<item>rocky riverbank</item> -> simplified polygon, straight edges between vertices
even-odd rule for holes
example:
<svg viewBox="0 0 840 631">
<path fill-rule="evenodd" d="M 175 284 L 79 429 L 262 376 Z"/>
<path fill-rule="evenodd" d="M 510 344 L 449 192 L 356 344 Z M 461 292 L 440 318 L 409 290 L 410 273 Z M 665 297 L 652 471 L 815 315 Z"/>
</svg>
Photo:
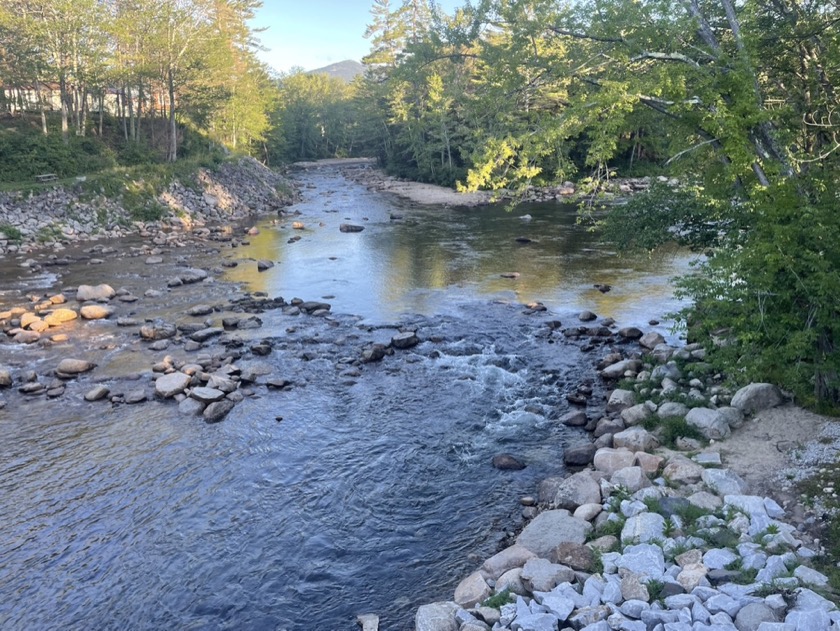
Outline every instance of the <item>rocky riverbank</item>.
<svg viewBox="0 0 840 631">
<path fill-rule="evenodd" d="M 295 198 L 293 188 L 285 177 L 250 158 L 243 158 L 236 161 L 227 162 L 214 169 L 199 169 L 190 182 L 173 181 L 157 198 L 146 200 L 164 215 L 158 221 L 138 221 L 123 205 L 121 199 L 107 196 L 95 188 L 89 191 L 82 179 L 73 186 L 50 186 L 36 192 L 16 192 L 0 193 L 0 255 L 24 253 L 43 248 L 58 250 L 77 242 L 122 237 L 137 233 L 148 234 L 162 230 L 190 230 L 221 222 L 237 221 L 249 216 L 276 211 L 290 204 Z"/>
<path fill-rule="evenodd" d="M 663 337 L 628 328 L 619 330 L 618 337 L 639 340 L 638 351 L 609 352 L 599 360 L 600 377 L 608 384 L 623 380 L 602 405 L 589 401 L 590 386 L 586 384 L 572 400 L 581 407 L 565 415 L 560 421 L 592 431 L 592 440 L 565 450 L 565 463 L 580 470 L 568 478 L 549 478 L 541 484 L 537 496 L 522 498 L 523 514 L 530 520 L 511 546 L 500 551 L 459 584 L 451 600 L 423 606 L 416 612 L 416 631 L 610 631 L 827 631 L 840 626 L 840 611 L 828 577 L 811 566 L 825 551 L 816 535 L 820 512 L 805 507 L 793 484 L 835 459 L 839 448 L 830 420 L 785 404 L 783 393 L 770 384 L 753 384 L 732 393 L 704 361 L 704 351 L 695 345 L 678 348 L 665 344 Z M 567 327 L 568 337 L 598 335 L 600 327 Z M 801 458 L 818 443 L 829 448 L 830 458 Z M 740 432 L 753 435 L 747 442 L 737 440 Z"/>
<path fill-rule="evenodd" d="M 293 168 L 304 170 L 323 168 L 340 168 L 344 176 L 365 186 L 369 189 L 393 194 L 419 204 L 450 206 L 481 206 L 499 201 L 514 200 L 518 203 L 555 202 L 577 203 L 587 195 L 583 187 L 569 180 L 556 186 L 530 187 L 523 191 L 479 191 L 463 193 L 447 187 L 396 178 L 388 175 L 378 167 L 375 159 L 334 159 L 311 162 L 296 163 Z M 662 176 L 654 178 L 649 176 L 637 178 L 616 178 L 603 185 L 599 197 L 599 203 L 616 202 L 631 195 L 648 190 L 654 182 L 673 187 L 679 186 L 679 180 Z"/>
</svg>

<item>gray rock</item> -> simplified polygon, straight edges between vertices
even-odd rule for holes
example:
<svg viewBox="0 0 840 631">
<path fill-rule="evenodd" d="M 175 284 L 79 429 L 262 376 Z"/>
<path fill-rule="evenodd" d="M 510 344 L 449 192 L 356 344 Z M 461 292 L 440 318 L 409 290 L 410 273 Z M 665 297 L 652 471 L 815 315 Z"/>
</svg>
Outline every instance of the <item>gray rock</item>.
<svg viewBox="0 0 840 631">
<path fill-rule="evenodd" d="M 774 623 L 780 621 L 774 611 L 764 603 L 755 602 L 744 605 L 737 614 L 734 621 L 738 631 L 757 631 L 763 622 L 768 622 Z"/>
<path fill-rule="evenodd" d="M 581 410 L 573 410 L 560 417 L 559 422 L 565 425 L 574 427 L 583 426 L 589 421 L 585 412 Z"/>
<path fill-rule="evenodd" d="M 462 580 L 456 588 L 453 599 L 455 603 L 464 608 L 469 608 L 486 600 L 492 593 L 491 589 L 480 572 L 475 572 Z"/>
<path fill-rule="evenodd" d="M 510 570 L 501 575 L 496 582 L 495 587 L 496 594 L 505 591 L 513 594 L 522 595 L 529 594 L 521 578 L 522 568 L 517 567 Z"/>
<path fill-rule="evenodd" d="M 417 345 L 420 341 L 415 332 L 404 332 L 396 335 L 391 338 L 391 346 L 398 349 L 407 349 Z"/>
<path fill-rule="evenodd" d="M 218 389 L 205 387 L 196 387 L 191 389 L 189 396 L 205 404 L 208 404 L 225 398 L 225 393 Z"/>
<path fill-rule="evenodd" d="M 128 404 L 137 404 L 143 402 L 147 400 L 147 395 L 145 389 L 139 388 L 128 392 L 125 396 L 125 402 Z"/>
<path fill-rule="evenodd" d="M 739 408 L 744 414 L 751 414 L 780 405 L 783 401 L 781 393 L 777 387 L 771 384 L 763 383 L 753 383 L 738 390 L 732 399 L 731 403 L 732 407 Z"/>
<path fill-rule="evenodd" d="M 746 482 L 739 476 L 735 473 L 727 469 L 704 469 L 702 473 L 702 481 L 711 489 L 720 496 L 731 495 L 739 495 L 744 493 L 747 488 Z"/>
<path fill-rule="evenodd" d="M 617 412 L 633 406 L 635 403 L 635 393 L 629 390 L 617 389 L 612 391 L 609 397 L 607 405 L 607 412 Z"/>
<path fill-rule="evenodd" d="M 684 418 L 689 410 L 683 403 L 667 401 L 659 405 L 656 412 L 657 416 L 662 419 L 671 418 Z"/>
<path fill-rule="evenodd" d="M 344 233 L 352 233 L 364 231 L 364 227 L 359 225 L 341 223 L 339 227 L 339 230 Z"/>
<path fill-rule="evenodd" d="M 645 421 L 651 417 L 653 413 L 647 405 L 643 404 L 637 404 L 621 411 L 621 418 L 626 426 L 635 426 L 640 425 Z"/>
<path fill-rule="evenodd" d="M 199 304 L 201 305 L 196 305 L 190 308 L 186 311 L 187 315 L 194 316 L 202 316 L 211 314 L 213 311 L 213 307 L 209 305 L 203 304 Z"/>
<path fill-rule="evenodd" d="M 497 579 L 506 572 L 512 569 L 522 567 L 529 560 L 535 557 L 534 553 L 523 546 L 517 544 L 509 547 L 501 551 L 484 561 L 480 569 L 487 578 Z"/>
<path fill-rule="evenodd" d="M 745 419 L 744 413 L 740 409 L 733 407 L 717 407 L 718 411 L 727 421 L 731 429 L 737 429 L 743 426 Z"/>
<path fill-rule="evenodd" d="M 60 361 L 56 369 L 59 376 L 73 376 L 87 372 L 94 369 L 97 365 L 95 363 L 85 360 L 69 358 L 65 358 Z"/>
<path fill-rule="evenodd" d="M 261 272 L 265 271 L 274 267 L 275 263 L 272 261 L 263 259 L 257 261 L 257 271 Z"/>
<path fill-rule="evenodd" d="M 616 567 L 626 569 L 635 574 L 647 577 L 654 580 L 660 580 L 665 570 L 665 564 L 663 551 L 661 547 L 651 544 L 644 543 L 636 545 L 627 546 L 616 562 Z"/>
<path fill-rule="evenodd" d="M 540 603 L 543 606 L 561 622 L 566 621 L 572 612 L 576 607 L 576 602 L 567 596 L 555 593 L 541 594 Z"/>
<path fill-rule="evenodd" d="M 521 578 L 526 588 L 531 592 L 548 592 L 561 583 L 574 581 L 575 577 L 574 571 L 570 568 L 563 565 L 552 563 L 547 559 L 543 558 L 538 558 L 527 561 L 522 569 Z"/>
<path fill-rule="evenodd" d="M 561 544 L 555 549 L 550 557 L 551 561 L 570 568 L 581 571 L 591 571 L 593 565 L 595 561 L 595 555 L 591 548 L 585 545 L 571 543 L 567 542 Z"/>
<path fill-rule="evenodd" d="M 221 327 L 208 327 L 194 332 L 188 336 L 190 339 L 196 342 L 204 342 L 213 337 L 223 334 L 225 330 Z"/>
<path fill-rule="evenodd" d="M 161 320 L 156 320 L 155 322 L 143 325 L 140 330 L 140 335 L 143 339 L 152 341 L 165 340 L 173 337 L 177 334 L 177 329 L 173 324 L 167 323 Z"/>
<path fill-rule="evenodd" d="M 510 628 L 514 631 L 556 631 L 558 621 L 557 617 L 549 613 L 536 613 L 523 616 L 517 616 L 516 621 L 515 619 Z"/>
<path fill-rule="evenodd" d="M 418 608 L 415 617 L 415 631 L 459 631 L 459 626 L 455 618 L 456 613 L 460 608 L 455 602 L 440 602 L 424 605 Z"/>
<path fill-rule="evenodd" d="M 100 400 L 104 398 L 108 395 L 110 391 L 108 387 L 100 385 L 93 388 L 84 395 L 84 400 L 91 402 Z"/>
<path fill-rule="evenodd" d="M 617 471 L 611 476 L 610 481 L 614 485 L 626 488 L 629 492 L 634 493 L 644 488 L 651 486 L 651 482 L 641 467 L 637 466 L 632 466 L 621 469 Z"/>
<path fill-rule="evenodd" d="M 0 367 L 0 387 L 12 387 L 13 381 L 11 371 L 7 368 Z"/>
<path fill-rule="evenodd" d="M 522 470 L 527 466 L 514 456 L 512 454 L 504 453 L 494 455 L 492 459 L 492 466 L 497 469 L 502 470 Z"/>
<path fill-rule="evenodd" d="M 178 407 L 179 413 L 188 416 L 194 416 L 203 413 L 206 406 L 206 404 L 196 399 L 189 397 L 187 397 L 180 402 Z"/>
<path fill-rule="evenodd" d="M 718 569 L 724 569 L 739 558 L 734 552 L 728 549 L 715 548 L 716 549 L 707 550 L 703 556 L 703 562 L 705 566 L 711 570 Z"/>
<path fill-rule="evenodd" d="M 76 300 L 79 302 L 94 301 L 107 301 L 113 298 L 116 294 L 115 290 L 110 285 L 104 284 L 94 286 L 88 285 L 80 285 L 77 290 L 76 295 Z"/>
<path fill-rule="evenodd" d="M 706 600 L 704 603 L 705 608 L 713 615 L 721 612 L 727 614 L 730 618 L 734 619 L 742 607 L 742 603 L 726 594 L 720 593 Z"/>
<path fill-rule="evenodd" d="M 601 493 L 599 484 L 594 480 L 588 471 L 582 471 L 567 478 L 561 482 L 552 501 L 552 505 L 562 509 L 573 511 L 580 506 L 584 504 L 597 503 L 601 503 Z"/>
<path fill-rule="evenodd" d="M 601 376 L 607 379 L 619 379 L 625 376 L 625 373 L 630 373 L 635 374 L 640 370 L 642 365 L 641 361 L 632 359 L 628 359 L 609 365 L 600 372 Z"/>
<path fill-rule="evenodd" d="M 631 427 L 613 436 L 613 444 L 616 449 L 625 448 L 633 452 L 642 451 L 646 452 L 651 451 L 660 445 L 658 441 L 650 432 L 641 427 Z"/>
<path fill-rule="evenodd" d="M 379 631 L 379 616 L 374 614 L 362 614 L 357 616 L 357 624 L 361 627 L 361 631 Z"/>
<path fill-rule="evenodd" d="M 593 443 L 587 443 L 587 444 L 571 447 L 564 450 L 563 458 L 564 462 L 567 466 L 585 466 L 591 463 L 597 450 Z"/>
<path fill-rule="evenodd" d="M 651 371 L 651 379 L 659 382 L 667 378 L 677 382 L 684 376 L 675 362 L 668 362 L 668 364 L 657 366 Z"/>
<path fill-rule="evenodd" d="M 828 631 L 831 627 L 831 619 L 826 611 L 817 609 L 818 610 L 794 610 L 789 612 L 785 618 L 785 623 L 791 625 L 795 631 Z"/>
<path fill-rule="evenodd" d="M 599 438 L 608 434 L 610 435 L 610 441 L 613 435 L 624 430 L 626 426 L 624 422 L 621 418 L 616 418 L 614 419 L 605 417 L 598 421 L 593 434 L 594 438 Z"/>
<path fill-rule="evenodd" d="M 803 565 L 799 565 L 794 571 L 794 575 L 802 584 L 820 588 L 826 588 L 829 583 L 828 577 L 818 571 Z"/>
<path fill-rule="evenodd" d="M 705 408 L 692 408 L 685 417 L 687 423 L 697 428 L 707 439 L 714 440 L 719 440 L 728 437 L 731 432 L 729 424 L 726 418 L 716 410 Z"/>
<path fill-rule="evenodd" d="M 664 337 L 660 334 L 655 332 L 649 332 L 641 337 L 639 340 L 639 344 L 643 347 L 647 349 L 652 350 L 657 346 L 664 343 L 665 341 Z"/>
<path fill-rule="evenodd" d="M 185 391 L 190 384 L 192 379 L 190 376 L 180 372 L 173 372 L 159 377 L 155 383 L 155 390 L 157 395 L 163 398 L 170 398 Z"/>
<path fill-rule="evenodd" d="M 593 464 L 598 471 L 602 471 L 605 475 L 610 476 L 617 471 L 626 467 L 632 466 L 635 460 L 635 452 L 625 448 L 602 448 L 597 450 L 593 460 Z"/>
<path fill-rule="evenodd" d="M 195 268 L 188 268 L 179 271 L 178 276 L 182 284 L 189 284 L 199 282 L 207 279 L 208 275 L 206 271 Z"/>
<path fill-rule="evenodd" d="M 573 517 L 568 511 L 560 509 L 542 512 L 526 526 L 516 539 L 516 543 L 528 549 L 538 556 L 545 558 L 561 543 L 568 542 L 581 544 L 585 542 L 586 536 L 593 528 L 589 523 Z"/>
<path fill-rule="evenodd" d="M 647 588 L 637 575 L 630 573 L 624 575 L 621 581 L 621 591 L 622 599 L 627 600 L 640 600 L 646 602 L 650 600 L 650 595 Z"/>
<path fill-rule="evenodd" d="M 234 402 L 228 399 L 223 399 L 223 400 L 212 403 L 206 407 L 203 413 L 204 420 L 209 423 L 214 423 L 223 420 L 226 416 L 233 408 L 236 404 Z"/>
<path fill-rule="evenodd" d="M 629 518 L 625 523 L 620 536 L 622 543 L 647 543 L 655 539 L 661 540 L 665 538 L 665 518 L 658 514 L 645 512 Z"/>
</svg>

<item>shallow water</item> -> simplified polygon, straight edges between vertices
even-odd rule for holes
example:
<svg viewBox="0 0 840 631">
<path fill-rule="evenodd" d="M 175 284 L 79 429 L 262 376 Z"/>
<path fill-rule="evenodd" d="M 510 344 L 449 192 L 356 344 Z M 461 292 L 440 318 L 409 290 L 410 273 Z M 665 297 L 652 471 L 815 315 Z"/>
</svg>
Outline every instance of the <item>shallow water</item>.
<svg viewBox="0 0 840 631">
<path fill-rule="evenodd" d="M 666 280 L 685 259 L 616 261 L 568 213 L 547 205 L 519 210 L 418 208 L 369 191 L 329 171 L 303 176 L 313 187 L 297 209 L 308 230 L 292 231 L 289 221 L 265 222 L 249 247 L 223 250 L 219 256 L 243 259 L 229 278 L 270 294 L 313 299 L 330 294 L 334 312 L 359 314 L 325 319 L 266 312 L 258 336 L 274 338 L 275 350 L 270 356 L 236 363 L 263 367 L 295 383 L 289 391 L 258 389 L 217 426 L 179 416 L 174 405 L 156 402 L 118 407 L 81 400 L 92 384 L 84 378 L 70 383 L 60 403 L 32 399 L 0 411 L 0 518 L 4 535 L 0 566 L 0 629 L 283 629 L 293 631 L 354 629 L 357 613 L 379 612 L 383 629 L 410 629 L 417 605 L 449 597 L 458 581 L 493 551 L 519 521 L 519 496 L 534 493 L 540 478 L 562 472 L 562 449 L 589 439 L 581 431 L 556 424 L 568 407 L 564 396 L 582 382 L 594 379 L 590 356 L 545 325 L 548 320 L 571 322 L 582 307 L 637 324 L 673 308 Z M 383 323 L 417 328 L 423 343 L 348 375 L 349 362 L 371 341 L 386 341 L 397 331 Z M 130 346 L 107 349 L 108 323 L 99 323 L 87 346 L 106 375 L 130 372 L 149 360 Z M 196 302 L 220 300 L 230 292 L 220 284 L 173 294 L 165 306 L 173 314 Z M 509 451 L 529 465 L 520 472 L 500 472 L 489 466 L 493 455 Z M 89 268 L 61 270 L 67 283 L 95 277 Z M 530 315 L 516 303 L 538 299 L 552 311 Z M 270 271 L 257 275 L 253 258 L 272 258 L 280 263 Z M 336 226 L 347 221 L 366 225 L 363 233 L 341 234 Z M 131 265 L 109 271 L 132 283 Z M 615 285 L 607 295 L 590 288 L 595 281 Z M 113 390 L 132 388 L 145 381 L 111 383 Z M 499 278 L 505 270 L 522 273 L 517 282 Z M 515 236 L 529 236 L 539 243 L 518 245 Z M 168 354 L 189 356 L 175 347 Z"/>
</svg>

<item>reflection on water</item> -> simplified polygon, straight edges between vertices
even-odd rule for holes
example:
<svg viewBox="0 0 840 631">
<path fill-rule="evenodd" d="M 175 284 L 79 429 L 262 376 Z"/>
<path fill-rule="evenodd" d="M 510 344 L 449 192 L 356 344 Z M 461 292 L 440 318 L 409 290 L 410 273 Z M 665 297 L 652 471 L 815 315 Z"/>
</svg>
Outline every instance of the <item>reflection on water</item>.
<svg viewBox="0 0 840 631">
<path fill-rule="evenodd" d="M 300 176 L 316 188 L 304 189 L 304 200 L 294 207 L 306 229 L 293 231 L 290 220 L 260 225 L 261 231 L 239 255 L 275 260 L 277 267 L 255 276 L 252 263 L 230 271 L 228 278 L 246 283 L 250 289 L 276 295 L 310 297 L 334 294 L 334 311 L 362 315 L 374 321 L 392 319 L 400 314 L 448 312 L 452 306 L 467 300 L 506 297 L 522 302 L 539 301 L 556 310 L 589 309 L 627 324 L 643 324 L 653 317 L 659 319 L 678 306 L 672 295 L 671 277 L 687 269 L 689 257 L 682 251 L 665 251 L 653 256 L 620 256 L 597 241 L 597 236 L 576 223 L 575 207 L 555 204 L 526 204 L 511 212 L 500 206 L 473 208 L 414 207 L 396 198 L 369 191 L 334 172 L 327 170 Z M 366 227 L 361 233 L 340 233 L 340 223 L 354 223 Z M 594 288 L 595 283 L 610 285 L 612 290 L 605 294 Z M 519 274 L 515 279 L 501 277 L 507 273 Z M 300 241 L 288 242 L 293 236 L 301 236 Z"/>
</svg>

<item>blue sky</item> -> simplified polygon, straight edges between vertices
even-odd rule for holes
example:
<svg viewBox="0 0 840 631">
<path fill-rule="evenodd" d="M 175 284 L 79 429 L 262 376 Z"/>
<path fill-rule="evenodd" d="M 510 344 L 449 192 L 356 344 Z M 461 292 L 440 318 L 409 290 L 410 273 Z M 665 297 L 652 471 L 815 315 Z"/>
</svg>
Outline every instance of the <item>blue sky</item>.
<svg viewBox="0 0 840 631">
<path fill-rule="evenodd" d="M 261 60 L 279 71 L 286 71 L 296 66 L 310 70 L 348 59 L 359 60 L 369 52 L 370 42 L 363 37 L 367 25 L 370 21 L 370 10 L 373 0 L 263 0 L 263 6 L 257 13 L 251 24 L 254 28 L 268 28 L 265 32 L 259 34 L 259 39 L 267 50 L 259 54 Z M 463 4 L 460 0 L 438 0 L 438 6 L 449 12 Z M 394 6 L 401 6 L 401 0 L 391 0 Z"/>
</svg>

